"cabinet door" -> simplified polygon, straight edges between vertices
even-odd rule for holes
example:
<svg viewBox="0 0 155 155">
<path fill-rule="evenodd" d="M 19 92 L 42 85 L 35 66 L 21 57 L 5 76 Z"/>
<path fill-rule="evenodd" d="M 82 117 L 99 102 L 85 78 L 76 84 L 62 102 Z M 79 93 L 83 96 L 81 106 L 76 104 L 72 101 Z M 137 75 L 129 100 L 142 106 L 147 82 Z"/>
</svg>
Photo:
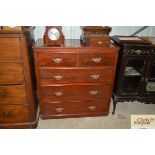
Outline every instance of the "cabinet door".
<svg viewBox="0 0 155 155">
<path fill-rule="evenodd" d="M 148 68 L 148 77 L 146 78 L 144 90 L 144 95 L 147 96 L 155 96 L 155 51 L 154 49 L 154 53 L 151 59 L 151 62 Z"/>
<path fill-rule="evenodd" d="M 146 68 L 147 61 L 147 57 L 141 57 L 137 56 L 139 57 L 126 57 L 123 69 L 124 70 L 122 76 L 120 91 L 120 95 L 125 96 L 135 96 L 140 95 L 141 91 L 140 90 L 142 86 L 144 77 L 144 75 Z"/>
</svg>

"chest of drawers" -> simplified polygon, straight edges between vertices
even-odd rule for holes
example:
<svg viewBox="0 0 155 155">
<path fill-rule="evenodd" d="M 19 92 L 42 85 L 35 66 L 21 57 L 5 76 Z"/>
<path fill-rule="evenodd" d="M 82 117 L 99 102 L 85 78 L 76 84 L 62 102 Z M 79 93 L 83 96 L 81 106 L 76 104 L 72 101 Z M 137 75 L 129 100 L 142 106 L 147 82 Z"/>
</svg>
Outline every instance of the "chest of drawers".
<svg viewBox="0 0 155 155">
<path fill-rule="evenodd" d="M 60 47 L 44 46 L 43 40 L 39 39 L 36 43 L 34 47 L 35 63 L 37 82 L 37 91 L 39 99 L 40 111 L 40 115 L 42 119 L 52 118 L 73 117 L 96 116 L 102 116 L 108 114 L 112 91 L 114 78 L 118 52 L 118 48 L 112 45 L 109 47 L 95 47 L 83 46 L 80 44 L 80 40 L 66 40 L 64 47 Z"/>
<path fill-rule="evenodd" d="M 34 87 L 34 82 L 32 78 L 33 70 L 33 63 L 31 53 L 32 55 L 33 33 L 33 28 L 31 27 L 20 32 L 18 31 L 0 31 L 0 128 L 33 128 L 37 126 L 37 120 L 36 112 L 37 108 Z"/>
</svg>

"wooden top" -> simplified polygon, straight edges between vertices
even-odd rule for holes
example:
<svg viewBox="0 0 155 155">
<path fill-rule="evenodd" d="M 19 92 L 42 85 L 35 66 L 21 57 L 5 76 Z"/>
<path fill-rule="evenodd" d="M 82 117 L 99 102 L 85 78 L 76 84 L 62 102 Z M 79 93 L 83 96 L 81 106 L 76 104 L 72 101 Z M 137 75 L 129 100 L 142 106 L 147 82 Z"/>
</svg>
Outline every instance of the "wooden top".
<svg viewBox="0 0 155 155">
<path fill-rule="evenodd" d="M 89 45 L 85 45 L 80 42 L 80 39 L 65 39 L 65 41 L 64 46 L 46 46 L 44 43 L 43 39 L 38 39 L 35 44 L 33 48 L 35 49 L 46 48 L 46 49 L 51 48 L 90 48 L 90 46 Z M 111 42 L 110 47 L 92 47 L 91 45 L 91 48 L 116 48 L 117 50 L 118 47 L 112 43 Z"/>
<path fill-rule="evenodd" d="M 144 39 L 149 41 L 150 43 L 151 41 L 151 44 L 155 45 L 155 36 L 150 36 L 152 37 L 141 37 Z"/>
</svg>

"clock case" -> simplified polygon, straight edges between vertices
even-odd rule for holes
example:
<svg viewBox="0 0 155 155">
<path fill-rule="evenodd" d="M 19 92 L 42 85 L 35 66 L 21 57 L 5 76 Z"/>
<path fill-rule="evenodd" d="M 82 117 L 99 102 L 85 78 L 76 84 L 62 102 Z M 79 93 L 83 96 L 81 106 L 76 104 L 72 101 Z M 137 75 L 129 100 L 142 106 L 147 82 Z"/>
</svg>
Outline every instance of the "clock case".
<svg viewBox="0 0 155 155">
<path fill-rule="evenodd" d="M 47 26 L 46 29 L 44 36 L 44 41 L 46 46 L 63 46 L 64 44 L 64 36 L 62 30 L 62 26 Z M 51 40 L 48 36 L 48 32 L 51 28 L 55 28 L 58 29 L 59 33 L 60 31 L 60 37 L 56 40 Z"/>
</svg>

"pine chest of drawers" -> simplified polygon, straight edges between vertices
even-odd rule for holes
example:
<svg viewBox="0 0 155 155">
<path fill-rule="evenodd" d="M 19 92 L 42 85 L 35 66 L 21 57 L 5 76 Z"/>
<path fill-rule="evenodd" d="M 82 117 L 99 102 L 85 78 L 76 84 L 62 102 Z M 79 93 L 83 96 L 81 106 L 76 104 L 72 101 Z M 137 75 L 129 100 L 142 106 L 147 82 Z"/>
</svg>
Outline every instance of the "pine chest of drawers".
<svg viewBox="0 0 155 155">
<path fill-rule="evenodd" d="M 32 51 L 33 35 L 33 28 L 29 28 L 20 32 L 21 31 L 0 31 L 0 128 L 33 128 L 37 126 L 37 122 L 36 111 L 37 108 L 36 103 L 34 89 L 34 82 L 32 78 L 32 59 L 31 55 Z"/>
<path fill-rule="evenodd" d="M 100 116 L 107 115 L 109 111 L 109 107 L 111 99 L 114 78 L 118 52 L 118 47 L 112 45 L 109 47 L 95 47 L 83 46 L 80 44 L 80 40 L 66 40 L 64 47 L 60 47 L 44 46 L 43 40 L 39 39 L 36 43 L 34 47 L 35 63 L 37 82 L 37 91 L 39 99 L 40 111 L 40 115 L 42 119 L 52 118 L 73 117 L 96 116 Z"/>
</svg>

